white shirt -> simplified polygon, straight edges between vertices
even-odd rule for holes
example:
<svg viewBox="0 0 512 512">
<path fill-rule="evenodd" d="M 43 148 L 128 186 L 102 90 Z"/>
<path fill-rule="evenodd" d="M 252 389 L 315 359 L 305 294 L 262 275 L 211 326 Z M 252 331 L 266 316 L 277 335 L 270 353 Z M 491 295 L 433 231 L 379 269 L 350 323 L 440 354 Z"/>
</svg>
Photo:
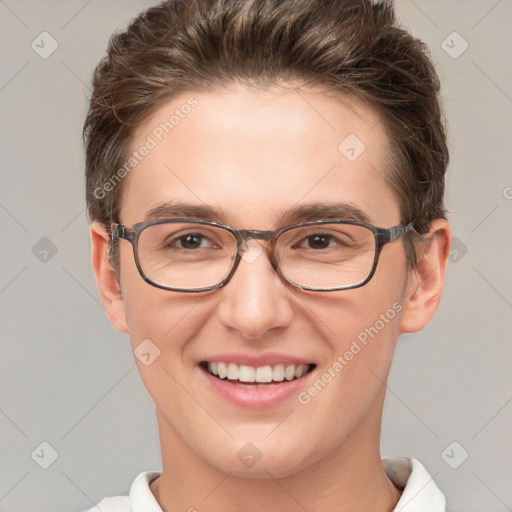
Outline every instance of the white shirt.
<svg viewBox="0 0 512 512">
<path fill-rule="evenodd" d="M 389 478 L 397 488 L 403 489 L 402 495 L 393 512 L 446 512 L 446 500 L 432 478 L 420 462 L 414 458 L 388 459 L 383 459 L 384 468 Z M 141 472 L 135 479 L 132 485 L 128 496 L 106 497 L 94 507 L 84 512 L 163 512 L 155 498 L 149 486 L 152 481 L 161 474 L 157 471 Z"/>
</svg>

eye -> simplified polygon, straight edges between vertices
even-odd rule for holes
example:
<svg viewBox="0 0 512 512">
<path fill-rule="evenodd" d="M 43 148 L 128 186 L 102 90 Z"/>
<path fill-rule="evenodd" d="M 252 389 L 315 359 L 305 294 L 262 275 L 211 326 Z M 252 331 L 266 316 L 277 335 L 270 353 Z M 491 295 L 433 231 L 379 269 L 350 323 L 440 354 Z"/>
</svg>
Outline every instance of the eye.
<svg viewBox="0 0 512 512">
<path fill-rule="evenodd" d="M 331 241 L 333 243 L 332 236 L 325 234 L 318 233 L 318 234 L 309 235 L 304 239 L 300 245 L 302 248 L 304 242 L 306 243 L 308 248 L 315 249 L 324 249 L 330 247 Z"/>
<path fill-rule="evenodd" d="M 333 248 L 344 248 L 353 245 L 353 241 L 346 235 L 342 233 L 338 233 L 335 235 L 328 233 L 323 233 L 320 232 L 316 233 L 311 233 L 304 237 L 302 237 L 300 241 L 296 246 L 300 248 L 319 250 Z"/>
<path fill-rule="evenodd" d="M 164 245 L 166 248 L 171 249 L 175 248 L 180 249 L 187 250 L 202 249 L 206 248 L 217 247 L 217 245 L 204 235 L 199 233 L 195 233 L 187 233 L 179 236 L 169 237 L 165 240 Z"/>
</svg>

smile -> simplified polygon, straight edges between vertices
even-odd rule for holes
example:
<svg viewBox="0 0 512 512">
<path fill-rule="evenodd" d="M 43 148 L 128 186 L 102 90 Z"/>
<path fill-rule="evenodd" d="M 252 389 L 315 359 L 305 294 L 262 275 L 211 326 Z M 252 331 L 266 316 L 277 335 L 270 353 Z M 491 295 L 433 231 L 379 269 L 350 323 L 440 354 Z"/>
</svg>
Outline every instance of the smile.
<svg viewBox="0 0 512 512">
<path fill-rule="evenodd" d="M 241 386 L 255 384 L 259 386 L 264 386 L 274 384 L 285 381 L 290 381 L 301 378 L 304 375 L 312 370 L 315 366 L 314 364 L 301 364 L 297 365 L 291 364 L 284 364 L 268 365 L 256 367 L 247 365 L 239 365 L 235 363 L 218 361 L 216 362 L 205 361 L 200 364 L 209 374 L 221 379 L 225 379 Z"/>
</svg>

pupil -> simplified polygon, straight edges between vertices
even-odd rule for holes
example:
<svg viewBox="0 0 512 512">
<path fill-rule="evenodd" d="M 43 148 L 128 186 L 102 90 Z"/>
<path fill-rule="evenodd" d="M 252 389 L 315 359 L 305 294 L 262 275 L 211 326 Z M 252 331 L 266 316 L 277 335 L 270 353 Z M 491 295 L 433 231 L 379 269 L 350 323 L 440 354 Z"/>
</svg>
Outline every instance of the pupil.
<svg viewBox="0 0 512 512">
<path fill-rule="evenodd" d="M 199 247 L 200 243 L 200 236 L 194 234 L 190 234 L 183 237 L 184 241 L 183 246 L 186 248 L 195 248 Z"/>
<path fill-rule="evenodd" d="M 309 242 L 310 247 L 315 248 L 323 248 L 328 247 L 329 243 L 328 237 L 320 235 L 314 235 L 316 236 L 309 237 L 310 244 Z"/>
</svg>

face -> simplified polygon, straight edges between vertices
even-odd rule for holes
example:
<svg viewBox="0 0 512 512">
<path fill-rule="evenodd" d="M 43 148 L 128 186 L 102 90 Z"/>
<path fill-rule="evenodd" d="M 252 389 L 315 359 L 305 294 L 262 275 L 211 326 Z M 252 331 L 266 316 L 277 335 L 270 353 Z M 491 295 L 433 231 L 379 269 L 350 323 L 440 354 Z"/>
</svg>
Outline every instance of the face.
<svg viewBox="0 0 512 512">
<path fill-rule="evenodd" d="M 178 453 L 193 453 L 219 471 L 249 477 L 286 476 L 377 439 L 386 379 L 402 321 L 404 293 L 408 280 L 404 250 L 401 239 L 384 246 L 375 275 L 367 285 L 356 289 L 331 292 L 300 291 L 284 283 L 272 267 L 261 241 L 251 240 L 234 276 L 223 289 L 200 293 L 178 293 L 155 288 L 142 280 L 136 268 L 130 242 L 119 240 L 121 296 L 105 307 L 128 330 L 134 351 L 145 340 L 150 340 L 151 354 L 160 354 L 148 366 L 135 359 L 144 383 L 156 405 L 162 441 Z M 132 149 L 143 147 L 150 135 L 157 143 L 130 173 L 124 190 L 120 222 L 128 227 L 147 218 L 148 212 L 169 202 L 213 207 L 223 212 L 217 220 L 238 229 L 274 230 L 283 226 L 283 211 L 312 204 L 345 204 L 358 208 L 378 227 L 400 225 L 399 203 L 384 177 L 390 149 L 384 126 L 373 111 L 351 98 L 332 99 L 311 90 L 298 92 L 278 86 L 260 91 L 234 86 L 209 92 L 184 94 L 161 107 L 136 133 Z M 314 368 L 297 380 L 258 387 L 243 387 L 222 381 L 205 371 L 204 362 L 233 362 L 250 366 L 309 364 Z M 158 140 L 154 130 L 179 110 L 179 121 Z M 261 456 L 261 463 L 251 465 L 245 455 Z M 194 97 L 195 107 L 182 109 Z"/>
</svg>

